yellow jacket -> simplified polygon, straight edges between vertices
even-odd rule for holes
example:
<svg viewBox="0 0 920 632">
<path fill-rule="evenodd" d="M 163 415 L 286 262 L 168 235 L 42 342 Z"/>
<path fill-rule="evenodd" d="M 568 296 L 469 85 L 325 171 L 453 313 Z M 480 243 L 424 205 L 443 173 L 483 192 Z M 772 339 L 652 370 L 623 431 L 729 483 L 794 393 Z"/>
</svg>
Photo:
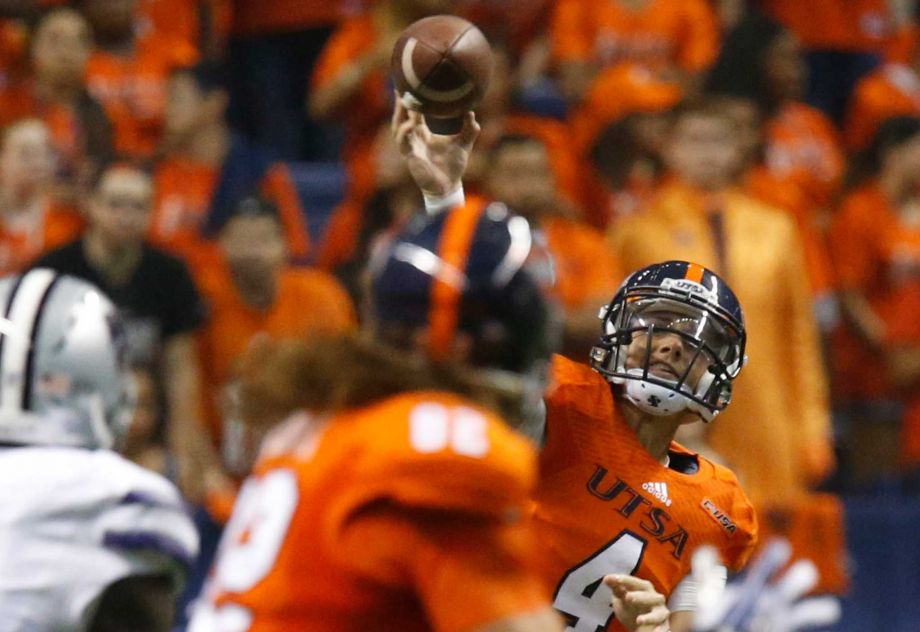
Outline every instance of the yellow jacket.
<svg viewBox="0 0 920 632">
<path fill-rule="evenodd" d="M 749 362 L 736 381 L 731 405 L 713 421 L 706 440 L 738 474 L 746 490 L 754 499 L 796 493 L 827 474 L 833 465 L 831 430 L 827 385 L 802 250 L 796 226 L 788 215 L 758 202 L 738 191 L 730 190 L 720 196 L 721 204 L 724 263 L 720 258 L 702 194 L 673 181 L 665 185 L 648 210 L 614 224 L 609 237 L 622 266 L 629 271 L 660 261 L 678 259 L 699 263 L 723 275 L 738 296 L 745 314 Z"/>
</svg>

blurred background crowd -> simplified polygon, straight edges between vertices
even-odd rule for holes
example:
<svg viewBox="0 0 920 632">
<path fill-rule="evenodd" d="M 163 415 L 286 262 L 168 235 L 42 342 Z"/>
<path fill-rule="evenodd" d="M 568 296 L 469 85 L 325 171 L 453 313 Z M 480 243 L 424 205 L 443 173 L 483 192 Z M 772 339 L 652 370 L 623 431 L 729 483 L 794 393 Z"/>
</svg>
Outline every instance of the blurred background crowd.
<svg viewBox="0 0 920 632">
<path fill-rule="evenodd" d="M 820 562 L 825 590 L 860 596 L 869 590 L 852 560 L 920 556 L 907 530 L 920 516 L 920 2 L 914 0 L 20 0 L 0 0 L 0 273 L 17 272 L 37 263 L 87 278 L 103 288 L 127 315 L 130 354 L 138 384 L 138 409 L 125 451 L 136 461 L 174 478 L 197 511 L 206 546 L 214 545 L 260 439 L 239 423 L 234 380 L 239 356 L 257 335 L 294 336 L 349 330 L 356 324 L 362 270 L 376 242 L 423 206 L 389 134 L 394 92 L 388 74 L 391 47 L 404 27 L 425 15 L 455 12 L 483 29 L 494 49 L 495 69 L 489 92 L 476 112 L 482 128 L 465 182 L 467 196 L 502 200 L 537 226 L 556 260 L 559 293 L 566 315 L 565 354 L 584 361 L 599 330 L 597 315 L 628 271 L 666 258 L 698 261 L 730 280 L 747 312 L 750 360 L 727 413 L 683 442 L 731 466 L 760 509 L 764 531 L 787 534 L 798 551 Z M 917 564 L 902 572 L 895 558 L 884 569 L 917 588 Z M 876 619 L 852 611 L 847 619 L 871 630 Z M 896 616 L 874 592 L 873 615 Z"/>
</svg>

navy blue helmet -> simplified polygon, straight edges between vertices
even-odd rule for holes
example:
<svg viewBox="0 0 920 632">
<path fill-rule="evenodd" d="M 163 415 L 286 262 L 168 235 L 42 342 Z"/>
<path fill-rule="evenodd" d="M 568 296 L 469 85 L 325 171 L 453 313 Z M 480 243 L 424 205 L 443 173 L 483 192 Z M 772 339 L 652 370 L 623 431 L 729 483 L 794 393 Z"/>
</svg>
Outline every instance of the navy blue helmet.
<svg viewBox="0 0 920 632">
<path fill-rule="evenodd" d="M 423 332 L 428 355 L 436 361 L 448 361 L 460 333 L 472 344 L 467 359 L 474 366 L 524 374 L 539 364 L 545 365 L 559 338 L 561 329 L 555 304 L 552 299 L 553 271 L 550 257 L 537 240 L 526 220 L 509 212 L 502 203 L 485 204 L 474 202 L 446 213 L 417 217 L 373 259 L 370 266 L 372 314 L 379 334 L 391 341 L 402 339 L 407 347 Z"/>
<path fill-rule="evenodd" d="M 592 351 L 591 365 L 612 383 L 623 385 L 626 397 L 644 411 L 657 415 L 669 415 L 687 409 L 697 413 L 706 421 L 711 421 L 730 401 L 732 384 L 745 362 L 745 332 L 743 312 L 736 295 L 721 277 L 700 265 L 683 261 L 667 261 L 643 268 L 631 274 L 618 290 L 610 304 L 601 310 L 604 332 Z M 679 338 L 685 356 L 680 371 L 655 371 L 653 365 L 652 340 L 664 334 L 671 334 Z M 627 366 L 631 345 L 638 335 L 647 344 L 637 352 L 633 347 L 633 355 L 641 357 L 643 361 Z M 705 371 L 694 382 L 693 374 L 704 367 Z"/>
</svg>

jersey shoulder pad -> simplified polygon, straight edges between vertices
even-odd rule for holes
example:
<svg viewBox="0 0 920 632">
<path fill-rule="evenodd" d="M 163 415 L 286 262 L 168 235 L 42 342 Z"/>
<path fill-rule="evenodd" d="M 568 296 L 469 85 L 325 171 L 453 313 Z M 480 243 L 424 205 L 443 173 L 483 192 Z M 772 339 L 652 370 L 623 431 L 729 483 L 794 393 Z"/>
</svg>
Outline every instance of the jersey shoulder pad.
<svg viewBox="0 0 920 632">
<path fill-rule="evenodd" d="M 384 499 L 407 507 L 500 516 L 522 510 L 536 482 L 536 451 L 531 442 L 514 432 L 493 413 L 457 396 L 443 393 L 426 393 L 400 396 L 354 413 L 350 419 L 332 421 L 340 431 L 347 431 L 346 441 L 353 456 L 350 468 L 352 483 L 338 511 L 351 511 L 369 502 Z"/>
<path fill-rule="evenodd" d="M 136 574 L 152 574 L 187 570 L 197 555 L 199 542 L 196 529 L 188 515 L 180 494 L 173 484 L 160 475 L 145 469 L 113 453 L 98 451 L 94 456 L 98 466 L 93 473 L 99 483 L 98 513 L 94 522 L 94 530 L 97 540 L 106 548 L 125 557 Z M 110 482 L 107 488 L 99 480 L 106 475 Z"/>
<path fill-rule="evenodd" d="M 726 467 L 699 456 L 701 463 L 701 470 L 711 472 L 712 483 L 709 487 L 710 493 L 703 496 L 701 503 L 703 508 L 728 534 L 727 544 L 721 550 L 722 559 L 731 570 L 738 570 L 746 564 L 757 543 L 758 527 L 756 513 L 752 504 L 742 489 L 734 473 Z"/>
<path fill-rule="evenodd" d="M 549 385 L 544 398 L 549 412 L 553 409 L 563 409 L 571 413 L 575 412 L 590 416 L 597 415 L 608 416 L 614 405 L 609 385 L 605 379 L 590 367 L 582 363 L 576 362 L 562 356 L 554 355 L 551 363 Z"/>
</svg>

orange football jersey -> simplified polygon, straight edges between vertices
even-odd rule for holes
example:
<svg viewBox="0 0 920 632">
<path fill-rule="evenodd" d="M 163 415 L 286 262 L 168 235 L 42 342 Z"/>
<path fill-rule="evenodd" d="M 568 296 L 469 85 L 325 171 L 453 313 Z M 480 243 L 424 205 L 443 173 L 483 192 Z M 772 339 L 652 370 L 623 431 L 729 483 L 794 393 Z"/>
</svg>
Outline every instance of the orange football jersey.
<svg viewBox="0 0 920 632">
<path fill-rule="evenodd" d="M 541 573 L 554 592 L 554 606 L 568 618 L 569 630 L 593 632 L 598 629 L 624 630 L 613 618 L 609 589 L 599 580 L 608 573 L 632 574 L 651 581 L 657 590 L 667 596 L 690 571 L 691 554 L 702 543 L 716 546 L 728 568 L 738 569 L 745 563 L 756 541 L 757 525 L 754 511 L 732 472 L 690 452 L 674 442 L 670 448 L 670 461 L 697 461 L 697 471 L 687 474 L 662 465 L 645 450 L 632 430 L 616 412 L 612 391 L 606 380 L 589 367 L 557 356 L 553 363 L 550 389 L 547 394 L 546 443 L 540 458 L 540 479 L 533 509 L 536 534 L 541 545 Z"/>
<path fill-rule="evenodd" d="M 498 619 L 537 610 L 548 605 L 548 597 L 531 564 L 533 545 L 524 512 L 538 472 L 534 447 L 489 412 L 447 392 L 408 393 L 335 416 L 325 424 L 296 415 L 267 438 L 259 465 L 245 484 L 224 536 L 202 610 L 196 613 L 191 630 L 233 629 L 254 632 L 400 630 L 471 630 Z"/>
</svg>

